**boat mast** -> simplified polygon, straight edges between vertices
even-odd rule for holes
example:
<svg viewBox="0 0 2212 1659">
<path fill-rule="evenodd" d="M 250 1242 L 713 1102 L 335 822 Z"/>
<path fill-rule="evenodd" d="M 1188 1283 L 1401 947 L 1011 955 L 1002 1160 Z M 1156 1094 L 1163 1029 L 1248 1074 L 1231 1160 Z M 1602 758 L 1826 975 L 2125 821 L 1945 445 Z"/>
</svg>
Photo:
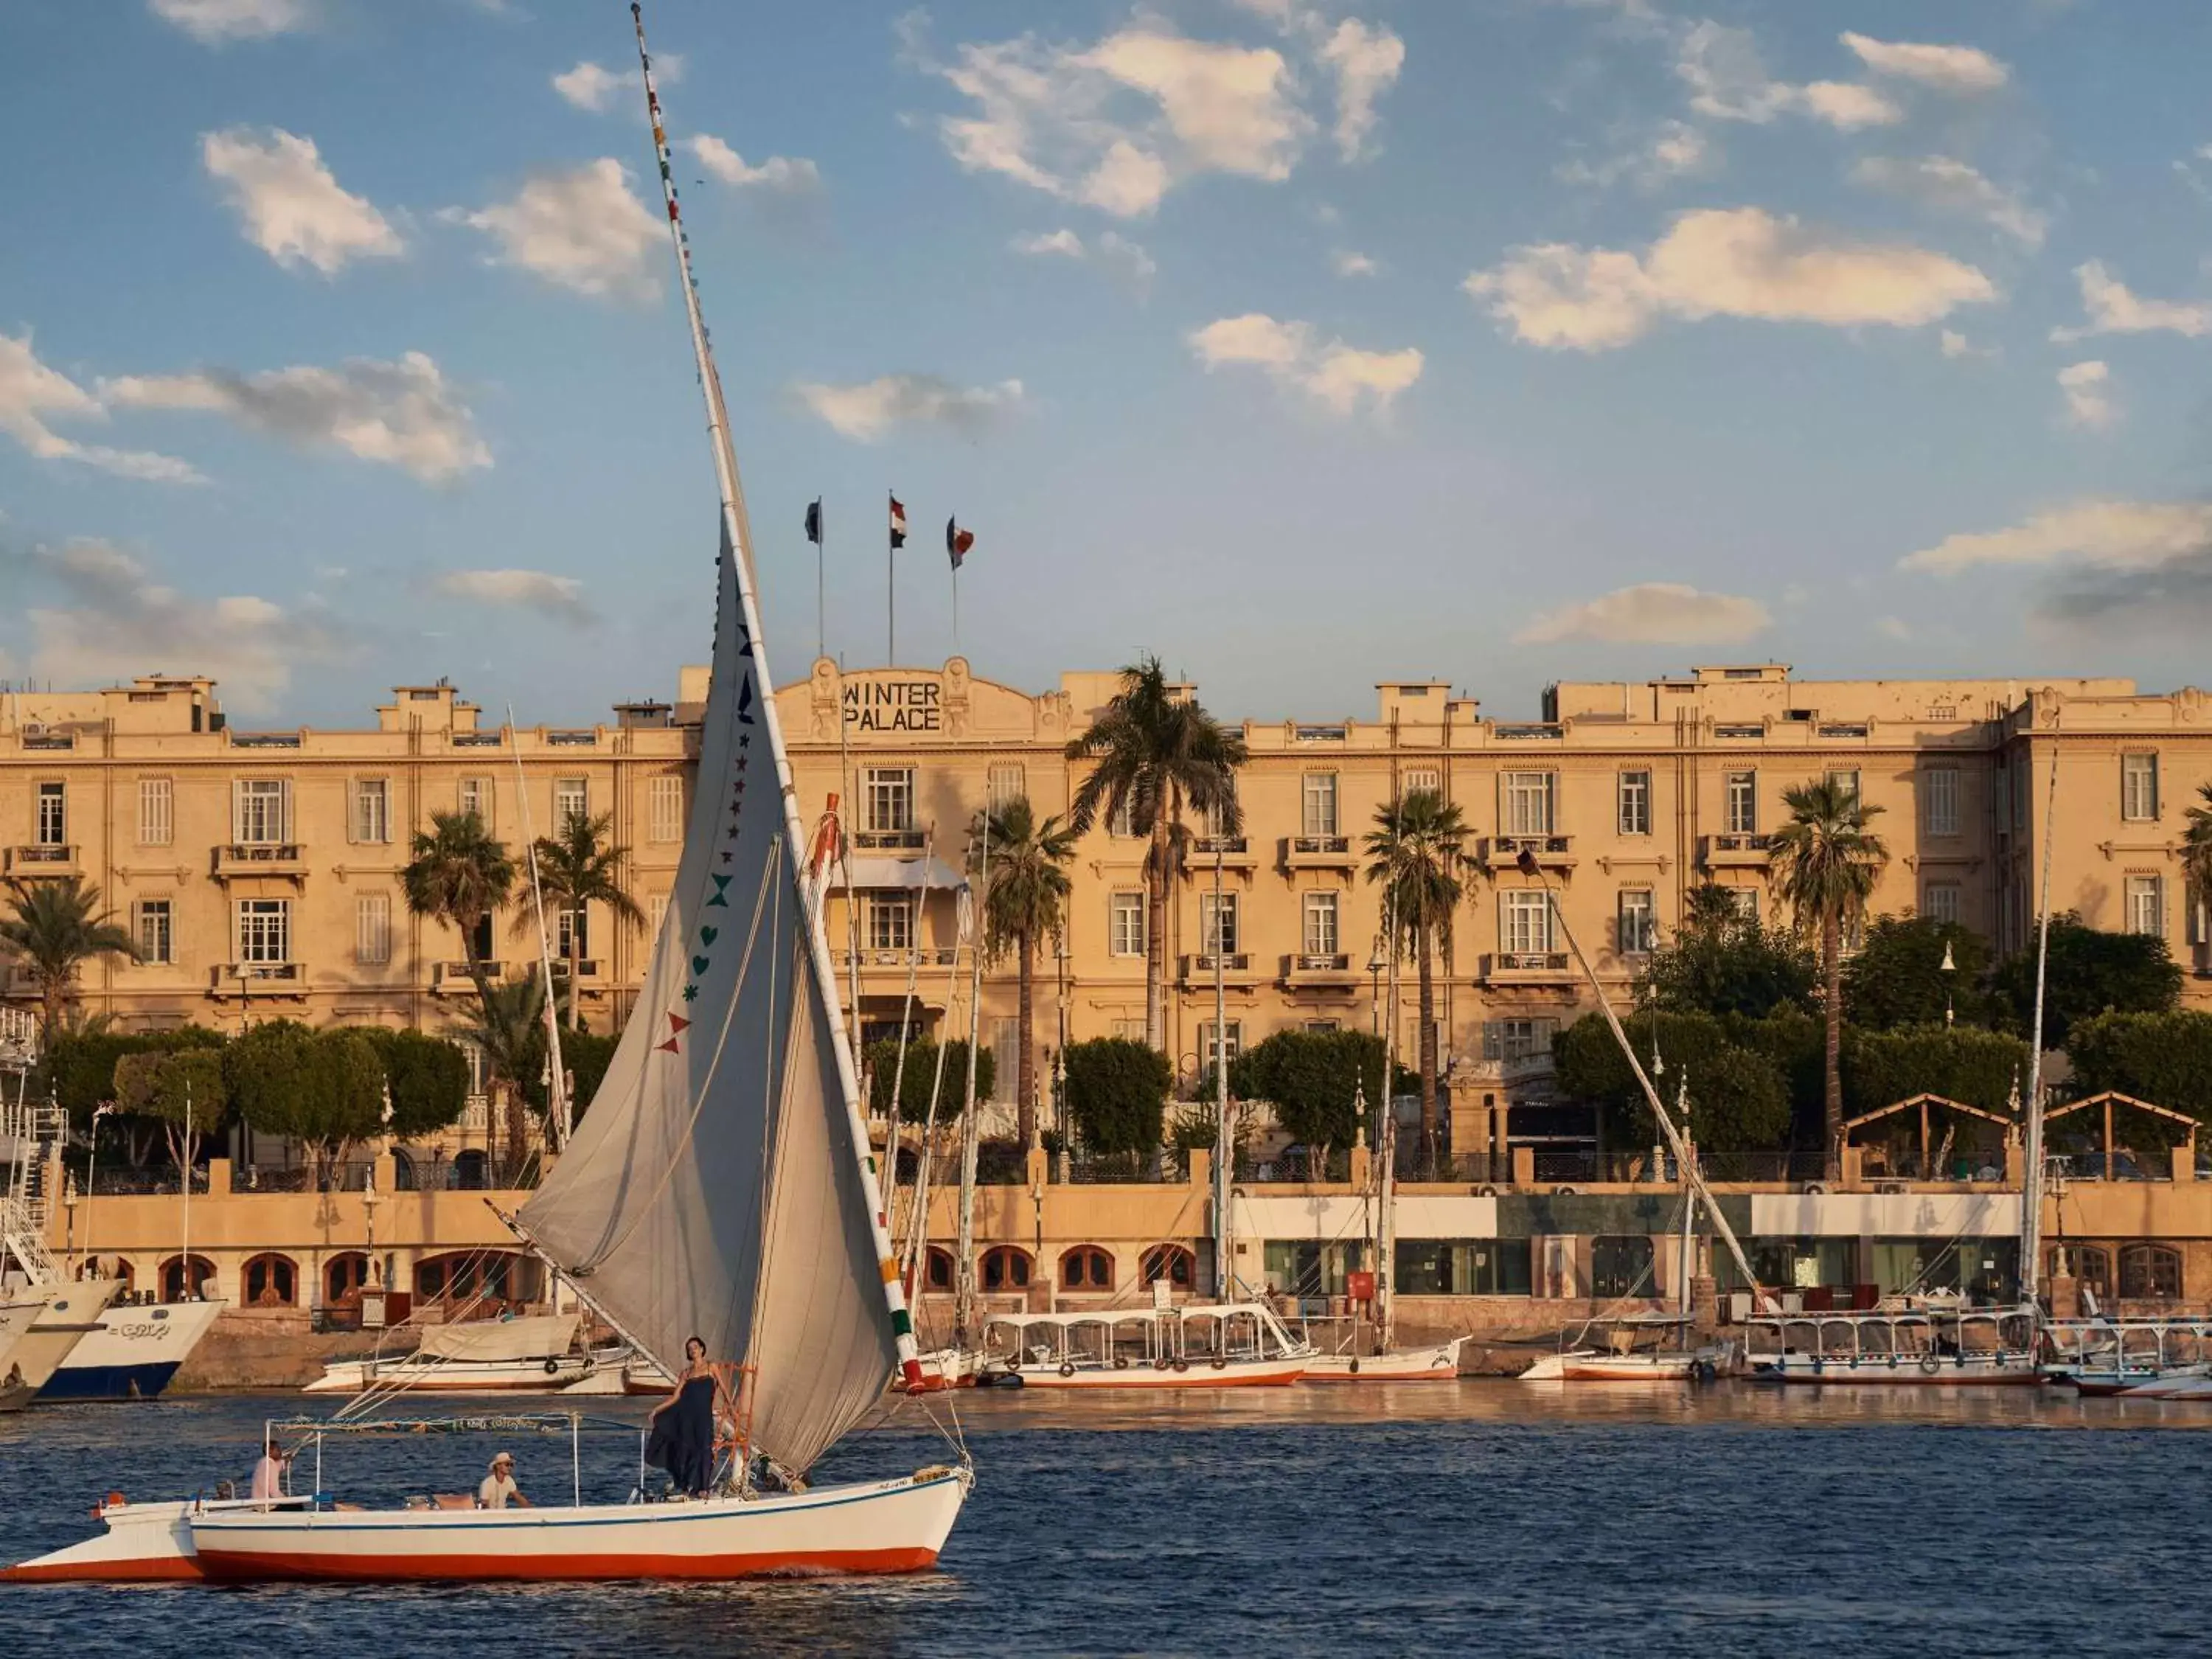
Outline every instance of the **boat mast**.
<svg viewBox="0 0 2212 1659">
<path fill-rule="evenodd" d="M 971 988 L 964 1102 L 960 1128 L 961 1160 L 956 1273 L 955 1346 L 966 1345 L 976 1338 L 973 1320 L 976 1295 L 974 1245 L 975 1206 L 979 1146 L 976 1101 L 981 985 L 989 900 L 988 854 L 990 822 L 988 811 L 979 816 L 981 847 L 978 906 L 971 959 Z"/>
<path fill-rule="evenodd" d="M 926 913 L 933 866 L 933 822 L 925 836 L 921 896 L 910 915 L 907 975 L 890 1099 L 884 1184 L 884 1214 L 887 1229 L 892 1227 L 898 1188 L 901 1146 L 902 1088 L 912 1010 L 917 988 L 921 952 L 919 943 L 921 921 Z M 857 969 L 854 976 L 854 994 L 857 1004 L 859 992 Z M 848 908 L 852 906 L 848 860 Z"/>
<path fill-rule="evenodd" d="M 728 543 L 743 620 L 750 639 L 750 671 L 757 682 L 760 720 L 775 763 L 784 817 L 783 852 L 787 876 L 797 893 L 815 993 L 831 1017 L 826 1023 L 846 1112 L 846 1125 L 879 1263 L 882 1290 L 899 1365 L 909 1387 L 920 1388 L 922 1380 L 913 1328 L 884 1224 L 854 1062 L 842 1020 L 836 1019 L 837 979 L 819 908 L 807 903 L 806 841 L 799 816 L 795 785 L 764 651 L 749 526 L 728 428 L 726 409 L 702 315 L 672 171 L 672 160 L 638 3 L 630 6 L 659 172 L 704 403 L 719 490 L 722 532 Z"/>
<path fill-rule="evenodd" d="M 2026 1118 L 2019 1278 L 2024 1303 L 2032 1308 L 2039 1305 L 2042 1203 L 2044 1187 L 2044 1120 L 2041 1081 L 2050 916 L 2050 895 L 2056 835 L 2056 808 L 2058 751 L 2054 744 L 2051 751 L 2039 908 L 2039 941 L 2033 1018 L 2031 1030 L 2031 1060 Z M 2032 765 L 2032 749 L 2023 762 Z"/>
<path fill-rule="evenodd" d="M 1226 935 L 1223 895 L 1225 837 L 1215 836 L 1213 965 L 1216 1018 L 1214 1024 L 1217 1136 L 1212 1170 L 1214 1221 L 1215 1293 L 1217 1301 L 1228 1302 L 1235 1298 L 1235 1275 L 1232 1261 L 1232 1187 L 1234 1150 L 1230 1113 L 1226 1028 L 1225 972 Z"/>
<path fill-rule="evenodd" d="M 1396 907 L 1397 883 L 1395 878 L 1384 892 L 1384 933 L 1389 943 L 1389 982 L 1385 1053 L 1377 1151 L 1382 1159 L 1376 1292 L 1382 1304 L 1380 1347 L 1387 1348 L 1395 1322 L 1395 1188 L 1397 1134 L 1395 1092 L 1395 1054 L 1401 1014 L 1400 961 Z M 1395 808 L 1392 823 L 1395 838 L 1399 820 Z"/>
<path fill-rule="evenodd" d="M 539 939 L 549 1053 L 548 1120 L 556 1148 L 565 1146 L 574 1127 L 559 1036 L 558 1014 L 536 841 L 529 806 L 527 782 L 519 751 L 519 739 L 511 702 L 507 706 L 507 738 L 517 775 L 517 791 Z M 581 994 L 579 986 L 570 985 L 572 1002 Z"/>
</svg>

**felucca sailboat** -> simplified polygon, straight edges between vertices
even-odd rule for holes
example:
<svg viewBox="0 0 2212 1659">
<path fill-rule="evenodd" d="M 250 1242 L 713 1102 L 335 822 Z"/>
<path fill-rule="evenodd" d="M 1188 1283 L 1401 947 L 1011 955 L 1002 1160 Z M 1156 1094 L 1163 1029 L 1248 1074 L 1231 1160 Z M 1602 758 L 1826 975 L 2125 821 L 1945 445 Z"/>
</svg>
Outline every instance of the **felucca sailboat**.
<svg viewBox="0 0 2212 1659">
<path fill-rule="evenodd" d="M 169 1551 L 162 1576 L 366 1580 L 720 1578 L 767 1572 L 895 1571 L 932 1566 L 973 1482 L 967 1460 L 866 1483 L 808 1489 L 807 1472 L 882 1401 L 894 1370 L 918 1378 L 917 1351 L 886 1229 L 823 924 L 769 678 L 746 519 L 720 386 L 699 307 L 640 9 L 632 6 L 657 158 L 703 393 L 720 499 L 720 544 L 711 685 L 683 856 L 641 996 L 605 1079 L 559 1163 L 510 1224 L 623 1339 L 675 1375 L 694 1334 L 726 1371 L 732 1410 L 716 1409 L 723 1462 L 711 1495 L 515 1509 L 341 1510 L 319 1497 L 301 1506 L 180 1504 L 145 1529 L 149 1549 Z M 72 1553 L 102 1556 L 108 1571 L 76 1576 L 28 1563 L 17 1577 L 131 1577 L 97 1540 Z"/>
</svg>

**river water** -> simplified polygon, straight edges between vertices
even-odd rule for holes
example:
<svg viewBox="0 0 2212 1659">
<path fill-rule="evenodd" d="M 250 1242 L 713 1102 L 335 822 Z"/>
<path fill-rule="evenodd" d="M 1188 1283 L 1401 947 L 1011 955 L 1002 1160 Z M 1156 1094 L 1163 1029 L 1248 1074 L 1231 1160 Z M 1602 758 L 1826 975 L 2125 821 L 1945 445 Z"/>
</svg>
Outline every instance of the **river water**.
<svg viewBox="0 0 2212 1659">
<path fill-rule="evenodd" d="M 1783 1656 L 2203 1654 L 2212 1650 L 2212 1616 L 2199 1590 L 2212 1544 L 2212 1403 L 2079 1401 L 2030 1390 L 1562 1389 L 1470 1379 L 1458 1383 L 1263 1390 L 1145 1400 L 981 1395 L 960 1401 L 980 1482 L 936 1573 L 902 1578 L 669 1586 L 0 1588 L 0 1653 L 400 1655 L 437 1650 L 559 1654 L 1425 1654 Z M 228 1398 L 47 1408 L 0 1417 L 0 1561 L 21 1559 L 84 1535 L 98 1495 L 180 1496 L 248 1473 L 263 1418 L 296 1411 L 296 1398 Z M 326 1453 L 324 1488 L 370 1504 L 474 1485 L 495 1443 L 516 1451 L 524 1492 L 556 1501 L 572 1478 L 566 1437 L 356 1442 Z M 927 1425 L 901 1415 L 839 1448 L 823 1478 L 895 1473 L 945 1455 Z M 586 1441 L 586 1496 L 619 1497 L 635 1465 L 633 1437 Z"/>
</svg>

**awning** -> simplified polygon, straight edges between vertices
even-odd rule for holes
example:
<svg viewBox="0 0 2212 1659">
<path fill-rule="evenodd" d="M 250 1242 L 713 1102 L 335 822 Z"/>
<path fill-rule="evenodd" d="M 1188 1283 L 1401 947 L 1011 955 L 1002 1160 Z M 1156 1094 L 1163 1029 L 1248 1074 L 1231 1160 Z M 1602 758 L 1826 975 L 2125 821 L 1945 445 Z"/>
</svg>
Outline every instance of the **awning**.
<svg viewBox="0 0 2212 1659">
<path fill-rule="evenodd" d="M 968 881 L 963 873 L 942 860 L 933 857 L 908 859 L 863 854 L 849 860 L 850 885 L 859 890 L 954 890 L 966 888 Z M 847 885 L 847 868 L 842 863 L 832 874 L 833 890 Z"/>
</svg>

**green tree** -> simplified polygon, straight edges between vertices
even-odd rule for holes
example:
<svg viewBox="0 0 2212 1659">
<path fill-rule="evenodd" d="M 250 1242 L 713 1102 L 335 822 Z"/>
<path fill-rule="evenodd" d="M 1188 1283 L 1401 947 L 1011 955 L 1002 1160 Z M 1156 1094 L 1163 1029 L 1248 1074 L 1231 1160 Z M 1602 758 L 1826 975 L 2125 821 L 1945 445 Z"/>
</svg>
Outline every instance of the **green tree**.
<svg viewBox="0 0 2212 1659">
<path fill-rule="evenodd" d="M 2161 1013 L 2178 1006 L 2184 977 L 2164 939 L 2154 935 L 2106 932 L 2087 926 L 2076 912 L 2064 912 L 2051 917 L 2043 1041 L 2045 1049 L 2067 1048 L 2074 1023 L 2106 1012 Z M 2027 1036 L 2033 1022 L 2037 945 L 2032 934 L 2027 948 L 2000 963 L 1991 981 L 1996 999 L 2007 1012 L 2008 1028 Z"/>
<path fill-rule="evenodd" d="M 167 1136 L 172 1158 L 181 1172 L 190 1171 L 196 1161 L 198 1145 L 203 1137 L 218 1131 L 226 1121 L 229 1103 L 222 1050 L 213 1047 L 148 1051 L 123 1054 L 116 1062 L 114 1074 L 117 1102 L 124 1111 L 160 1121 Z"/>
<path fill-rule="evenodd" d="M 1885 842 L 1866 826 L 1882 809 L 1863 803 L 1855 789 L 1830 780 L 1816 780 L 1784 792 L 1790 817 L 1771 839 L 1771 873 L 1776 894 L 1790 907 L 1800 935 L 1817 934 L 1821 963 L 1822 1012 L 1826 1027 L 1824 1107 L 1824 1152 L 1830 1181 L 1839 1176 L 1844 1115 L 1840 1042 L 1844 1015 L 1841 976 L 1844 933 L 1856 923 L 1889 856 Z"/>
<path fill-rule="evenodd" d="M 1017 797 L 981 815 L 974 866 L 983 883 L 983 939 L 986 951 L 995 959 L 1012 949 L 1018 964 L 1017 1094 L 1019 1139 L 1026 1148 L 1036 1133 L 1035 1054 L 1032 1036 L 1035 951 L 1038 940 L 1058 934 L 1062 924 L 1062 908 L 1073 888 L 1066 867 L 1074 856 L 1076 836 L 1056 816 L 1037 820 L 1026 797 Z"/>
<path fill-rule="evenodd" d="M 1088 729 L 1067 744 L 1067 758 L 1097 763 L 1071 801 L 1068 831 L 1078 837 L 1088 832 L 1102 815 L 1110 822 L 1125 813 L 1133 833 L 1151 840 L 1146 862 L 1146 1041 L 1157 1050 L 1164 1046 L 1164 960 L 1167 898 L 1182 844 L 1182 815 L 1186 809 L 1209 815 L 1219 832 L 1234 836 L 1242 827 L 1235 770 L 1247 757 L 1243 738 L 1213 719 L 1197 702 L 1168 683 L 1158 658 L 1148 657 L 1122 670 L 1120 690 Z"/>
<path fill-rule="evenodd" d="M 575 912 L 565 952 L 569 1021 L 573 1029 L 582 1029 L 580 983 L 586 930 L 582 923 L 591 904 L 600 904 L 622 926 L 643 927 L 645 915 L 629 892 L 626 879 L 629 849 L 611 844 L 612 812 L 592 817 L 573 811 L 567 814 L 557 836 L 538 838 L 533 844 L 538 889 L 544 897 L 548 939 L 558 938 L 551 920 L 563 911 Z M 535 933 L 541 923 L 534 907 L 518 914 L 512 927 L 518 936 Z"/>
<path fill-rule="evenodd" d="M 82 964 L 111 957 L 135 963 L 139 956 L 132 939 L 100 906 L 100 889 L 73 876 L 33 879 L 10 877 L 6 883 L 9 910 L 0 917 L 0 960 L 15 957 L 37 983 L 41 1004 L 42 1046 L 58 1032 Z"/>
<path fill-rule="evenodd" d="M 377 1051 L 390 1093 L 392 1113 L 388 1133 L 402 1141 L 420 1139 L 451 1127 L 465 1110 L 471 1082 L 467 1056 L 457 1043 L 416 1030 L 374 1027 L 360 1029 Z"/>
<path fill-rule="evenodd" d="M 2212 1015 L 2192 1009 L 2159 1012 L 2107 1012 L 2076 1019 L 2069 1033 L 2067 1051 L 2077 1091 L 2085 1095 L 2112 1091 L 2188 1114 L 2201 1122 L 2212 1121 Z M 2174 1144 L 2185 1131 L 2170 1121 L 2120 1108 L 2115 1127 L 2133 1146 L 2162 1150 Z"/>
<path fill-rule="evenodd" d="M 1848 1022 L 1874 1030 L 1944 1023 L 1947 1007 L 1954 1011 L 1959 1024 L 1980 1026 L 1987 1022 L 1990 1004 L 1982 986 L 1990 962 L 1986 940 L 1964 926 L 1909 915 L 1881 915 L 1869 922 L 1863 944 L 1844 970 L 1844 1002 Z M 1948 949 L 1954 966 L 1948 972 L 1942 966 Z"/>
<path fill-rule="evenodd" d="M 1673 937 L 1655 949 L 1638 987 L 1638 1000 L 1644 1006 L 1674 1013 L 1735 1014 L 1763 1018 L 1783 1008 L 1809 1008 L 1818 968 L 1799 939 L 1789 933 L 1764 927 L 1756 915 L 1739 910 L 1729 890 L 1708 884 L 1690 890 L 1682 921 Z"/>
<path fill-rule="evenodd" d="M 104 1105 L 118 1107 L 100 1127 L 112 1139 L 120 1139 L 126 1160 L 133 1168 L 143 1167 L 158 1127 L 157 1121 L 121 1109 L 116 1073 L 122 1060 L 131 1055 L 166 1054 L 185 1048 L 222 1049 L 226 1041 L 220 1033 L 192 1025 L 167 1031 L 126 1033 L 116 1030 L 104 1015 L 73 1025 L 67 1020 L 51 1044 L 44 1047 L 33 1091 L 50 1094 L 65 1111 L 74 1131 L 89 1135 L 95 1132 L 94 1111 Z"/>
<path fill-rule="evenodd" d="M 1789 1139 L 1791 1105 L 1784 1068 L 1765 1052 L 1734 1038 L 1731 1022 L 1707 1013 L 1675 1014 L 1646 1010 L 1624 1022 L 1624 1029 L 1648 1072 L 1654 1051 L 1662 1056 L 1665 1070 L 1651 1079 L 1672 1110 L 1686 1082 L 1689 1135 L 1702 1152 L 1717 1156 L 1779 1149 Z M 1631 1148 L 1654 1146 L 1662 1138 L 1633 1071 L 1601 1016 L 1592 1013 L 1576 1021 L 1553 1040 L 1559 1086 L 1564 1093 L 1600 1107 L 1609 1143 Z"/>
<path fill-rule="evenodd" d="M 1382 886 L 1395 949 L 1413 957 L 1417 964 L 1422 1164 L 1431 1179 L 1437 1174 L 1439 1152 L 1438 1068 L 1431 944 L 1449 953 L 1454 917 L 1465 890 L 1459 873 L 1467 830 L 1459 809 L 1434 790 L 1416 789 L 1384 805 L 1376 813 L 1376 828 L 1366 836 L 1367 879 Z"/>
<path fill-rule="evenodd" d="M 1990 1111 L 2007 1112 L 2014 1088 L 2024 1088 L 2030 1057 L 2025 1043 L 2014 1036 L 1970 1027 L 1947 1028 L 1939 1023 L 1881 1030 L 1852 1030 L 1848 1035 L 1844 1054 L 1846 1094 L 1850 1114 L 1856 1115 L 1921 1093 L 1933 1093 Z"/>
<path fill-rule="evenodd" d="M 458 931 L 470 976 L 482 999 L 492 990 L 478 936 L 486 918 L 507 902 L 515 880 L 515 866 L 503 842 L 493 838 L 476 812 L 433 813 L 431 832 L 416 832 L 411 842 L 411 859 L 402 872 L 403 889 L 410 913 L 446 922 Z"/>
<path fill-rule="evenodd" d="M 911 1123 L 925 1122 L 938 1072 L 938 1044 L 927 1041 L 910 1041 L 907 1046 L 904 1074 L 897 1090 L 902 1121 Z M 879 1115 L 889 1114 L 893 1093 L 893 1074 L 898 1065 L 898 1044 L 887 1041 L 870 1044 L 865 1051 L 872 1110 Z M 967 1042 L 960 1037 L 945 1045 L 943 1092 L 938 1104 L 937 1120 L 939 1125 L 957 1121 L 964 1107 Z M 989 1047 L 981 1047 L 976 1054 L 978 1099 L 988 1099 L 996 1087 L 995 1054 Z"/>
<path fill-rule="evenodd" d="M 2199 794 L 2203 804 L 2186 809 L 2181 853 L 2182 872 L 2185 902 L 2192 903 L 2206 913 L 2212 913 L 2212 784 L 2200 785 Z"/>
<path fill-rule="evenodd" d="M 343 1027 L 317 1032 L 295 1021 L 264 1022 L 231 1042 L 224 1053 L 224 1073 L 230 1093 L 244 1121 L 257 1132 L 289 1136 L 309 1148 L 317 1188 L 327 1188 L 331 1170 L 352 1145 L 379 1133 L 385 1076 L 377 1048 L 362 1031 Z"/>
<path fill-rule="evenodd" d="M 1143 1157 L 1160 1145 L 1166 1098 L 1173 1083 L 1172 1067 L 1165 1056 L 1150 1045 L 1116 1037 L 1070 1044 L 1066 1057 L 1068 1107 L 1086 1148 L 1096 1154 Z"/>
<path fill-rule="evenodd" d="M 1354 1103 L 1364 1098 L 1369 1109 L 1370 1128 L 1379 1121 L 1387 1045 L 1382 1037 L 1367 1032 L 1340 1030 L 1318 1033 L 1288 1028 L 1270 1036 L 1231 1061 L 1231 1091 L 1241 1099 L 1267 1101 L 1274 1106 L 1278 1123 L 1301 1143 L 1324 1149 L 1351 1145 L 1359 1127 Z M 1401 1087 L 1419 1086 L 1412 1073 L 1401 1066 Z M 1202 1144 L 1212 1145 L 1214 1137 L 1210 1133 Z"/>
<path fill-rule="evenodd" d="M 473 1015 L 465 1018 L 457 1028 L 462 1040 L 475 1048 L 482 1058 L 484 1082 L 496 1115 L 505 1122 L 507 1140 L 504 1175 L 506 1185 L 520 1185 L 531 1158 L 525 1107 L 533 1103 L 542 1119 L 548 1099 L 543 1083 L 547 1058 L 543 979 L 534 975 L 483 989 Z"/>
</svg>

